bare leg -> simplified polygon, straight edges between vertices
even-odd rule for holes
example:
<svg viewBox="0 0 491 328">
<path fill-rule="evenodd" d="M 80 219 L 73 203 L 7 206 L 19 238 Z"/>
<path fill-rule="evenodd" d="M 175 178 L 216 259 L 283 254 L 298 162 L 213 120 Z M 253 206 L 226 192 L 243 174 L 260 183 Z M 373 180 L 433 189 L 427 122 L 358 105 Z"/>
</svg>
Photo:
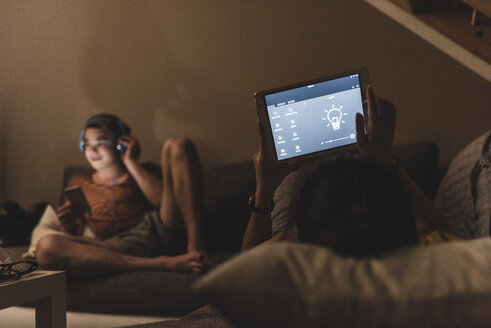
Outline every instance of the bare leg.
<svg viewBox="0 0 491 328">
<path fill-rule="evenodd" d="M 187 229 L 188 244 L 187 248 L 188 252 L 197 251 L 204 251 L 203 230 L 202 216 L 203 210 L 203 177 L 202 170 L 195 147 L 189 139 L 183 138 L 171 138 L 165 142 L 161 154 L 161 162 L 163 177 L 163 188 L 160 211 L 160 216 L 164 224 L 175 229 Z"/>
<path fill-rule="evenodd" d="M 103 242 L 77 237 L 71 237 L 56 235 L 54 234 L 45 236 L 38 241 L 36 252 L 37 261 L 44 269 L 51 269 L 66 270 L 69 275 L 76 276 L 94 276 L 105 274 L 117 273 L 135 271 L 175 271 L 192 272 L 196 274 L 202 272 L 205 266 L 202 262 L 202 254 L 199 252 L 190 252 L 186 254 L 174 257 L 162 256 L 151 258 L 146 258 L 128 255 L 119 252 L 115 249 L 111 249 Z"/>
</svg>

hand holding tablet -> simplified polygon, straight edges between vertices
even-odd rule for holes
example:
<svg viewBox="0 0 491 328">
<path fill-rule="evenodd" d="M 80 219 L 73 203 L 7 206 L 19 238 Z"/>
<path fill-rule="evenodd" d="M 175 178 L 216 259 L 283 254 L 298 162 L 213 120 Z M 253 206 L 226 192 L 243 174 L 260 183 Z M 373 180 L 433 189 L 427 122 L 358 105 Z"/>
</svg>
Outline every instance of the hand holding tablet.
<svg viewBox="0 0 491 328">
<path fill-rule="evenodd" d="M 262 196 L 263 192 L 266 196 L 265 198 L 269 201 L 272 197 L 275 190 L 285 177 L 287 175 L 292 171 L 298 168 L 300 161 L 298 163 L 290 162 L 284 162 L 278 163 L 274 161 L 266 151 L 266 143 L 265 128 L 260 121 L 257 122 L 259 138 L 259 151 L 253 155 L 253 159 L 255 168 L 256 182 L 256 192 Z M 260 200 L 263 198 L 258 195 L 256 199 Z"/>
<path fill-rule="evenodd" d="M 357 140 L 357 144 L 361 155 L 368 157 L 376 161 L 385 166 L 390 167 L 397 166 L 396 160 L 392 152 L 392 145 L 395 129 L 396 110 L 394 104 L 386 99 L 376 98 L 372 89 L 370 85 L 367 88 L 367 100 L 368 106 L 366 119 L 361 115 L 357 114 L 356 118 Z M 365 132 L 365 126 L 367 126 L 368 133 Z"/>
</svg>

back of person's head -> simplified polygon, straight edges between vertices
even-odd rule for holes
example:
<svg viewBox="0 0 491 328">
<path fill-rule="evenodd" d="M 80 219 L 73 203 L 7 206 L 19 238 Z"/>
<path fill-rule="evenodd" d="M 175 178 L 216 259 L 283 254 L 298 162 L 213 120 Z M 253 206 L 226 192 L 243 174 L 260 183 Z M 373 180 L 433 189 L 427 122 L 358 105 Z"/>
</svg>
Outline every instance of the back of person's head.
<svg viewBox="0 0 491 328">
<path fill-rule="evenodd" d="M 300 241 L 318 244 L 330 247 L 343 256 L 363 257 L 368 256 L 378 256 L 390 251 L 406 246 L 417 244 L 418 240 L 415 217 L 413 213 L 409 194 L 392 169 L 387 169 L 373 162 L 355 155 L 339 155 L 331 157 L 314 170 L 305 183 L 299 194 L 296 215 Z"/>
</svg>

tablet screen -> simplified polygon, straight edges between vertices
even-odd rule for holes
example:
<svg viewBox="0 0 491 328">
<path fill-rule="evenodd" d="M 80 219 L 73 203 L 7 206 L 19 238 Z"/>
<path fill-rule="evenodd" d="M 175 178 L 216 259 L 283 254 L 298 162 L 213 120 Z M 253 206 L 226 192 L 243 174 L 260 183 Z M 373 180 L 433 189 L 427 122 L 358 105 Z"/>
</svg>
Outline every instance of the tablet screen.
<svg viewBox="0 0 491 328">
<path fill-rule="evenodd" d="M 355 116 L 357 112 L 364 114 L 359 74 L 352 74 L 344 77 L 274 93 L 264 95 L 276 152 L 277 159 L 282 160 L 356 143 L 356 135 Z"/>
</svg>

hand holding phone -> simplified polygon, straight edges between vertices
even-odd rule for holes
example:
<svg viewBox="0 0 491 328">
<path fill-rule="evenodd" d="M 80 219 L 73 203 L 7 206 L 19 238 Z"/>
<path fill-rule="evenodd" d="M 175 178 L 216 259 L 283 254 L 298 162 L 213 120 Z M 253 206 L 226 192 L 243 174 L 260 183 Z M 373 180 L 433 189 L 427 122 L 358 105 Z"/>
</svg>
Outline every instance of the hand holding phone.
<svg viewBox="0 0 491 328">
<path fill-rule="evenodd" d="M 75 210 L 72 204 L 68 201 L 56 209 L 56 215 L 57 215 L 61 225 L 61 230 L 75 236 L 79 236 L 82 235 L 86 222 L 83 214 L 80 213 L 80 211 Z"/>
<path fill-rule="evenodd" d="M 76 211 L 80 211 L 80 213 L 87 213 L 91 214 L 91 210 L 90 207 L 81 187 L 77 185 L 76 185 L 65 188 L 64 191 L 65 195 L 68 200 L 69 200 L 73 207 Z"/>
</svg>

